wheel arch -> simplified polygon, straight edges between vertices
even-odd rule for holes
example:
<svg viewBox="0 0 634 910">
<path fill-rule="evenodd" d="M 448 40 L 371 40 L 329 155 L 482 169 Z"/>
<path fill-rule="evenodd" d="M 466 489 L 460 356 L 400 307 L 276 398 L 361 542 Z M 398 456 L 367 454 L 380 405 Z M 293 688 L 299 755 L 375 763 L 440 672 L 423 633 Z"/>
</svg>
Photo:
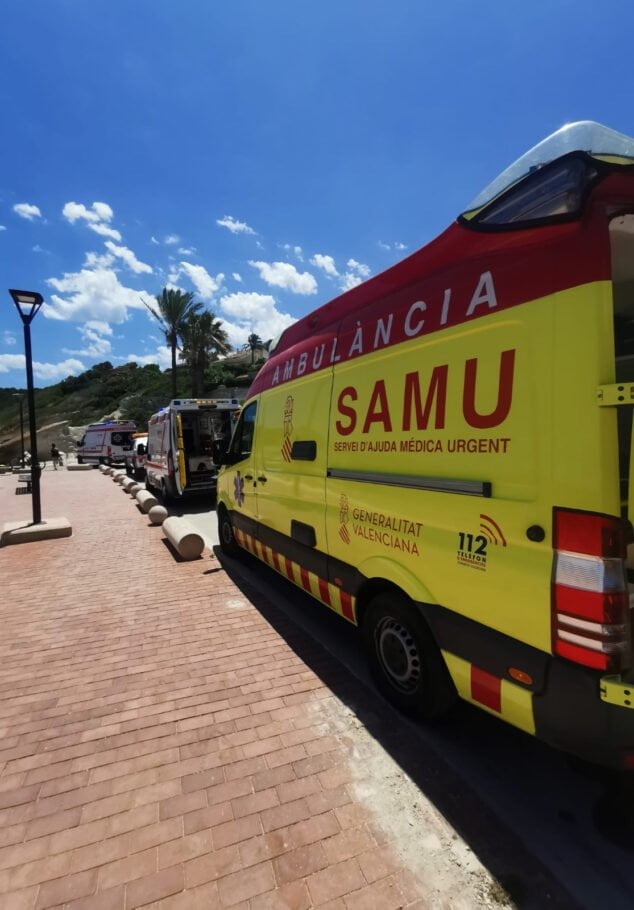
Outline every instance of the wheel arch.
<svg viewBox="0 0 634 910">
<path fill-rule="evenodd" d="M 359 566 L 360 573 L 366 577 L 356 596 L 356 614 L 357 624 L 361 627 L 368 604 L 377 594 L 392 590 L 406 596 L 424 618 L 424 611 L 421 607 L 422 604 L 437 604 L 436 600 L 431 593 L 416 576 L 394 561 L 382 557 L 367 561 Z"/>
</svg>

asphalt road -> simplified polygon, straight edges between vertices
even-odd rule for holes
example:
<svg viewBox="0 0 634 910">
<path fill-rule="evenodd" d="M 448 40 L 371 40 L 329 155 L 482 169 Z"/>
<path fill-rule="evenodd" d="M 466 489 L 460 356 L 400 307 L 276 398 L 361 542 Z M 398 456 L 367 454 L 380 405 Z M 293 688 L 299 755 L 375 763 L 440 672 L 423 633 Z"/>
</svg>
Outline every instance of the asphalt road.
<svg viewBox="0 0 634 910">
<path fill-rule="evenodd" d="M 433 726 L 416 725 L 394 711 L 389 717 L 392 728 L 385 741 L 406 772 L 434 802 L 511 893 L 519 907 L 533 907 L 632 908 L 634 901 L 634 787 L 610 774 L 576 766 L 566 756 L 473 707 L 462 703 L 448 722 Z M 254 558 L 246 554 L 239 560 L 222 560 L 235 581 L 257 591 L 324 647 L 355 684 L 344 696 L 360 705 L 359 715 L 362 722 L 372 724 L 372 716 L 363 705 L 383 702 L 372 685 L 354 628 Z M 186 514 L 212 548 L 217 546 L 216 516 L 207 503 L 189 503 L 182 509 L 171 508 L 169 512 Z"/>
</svg>

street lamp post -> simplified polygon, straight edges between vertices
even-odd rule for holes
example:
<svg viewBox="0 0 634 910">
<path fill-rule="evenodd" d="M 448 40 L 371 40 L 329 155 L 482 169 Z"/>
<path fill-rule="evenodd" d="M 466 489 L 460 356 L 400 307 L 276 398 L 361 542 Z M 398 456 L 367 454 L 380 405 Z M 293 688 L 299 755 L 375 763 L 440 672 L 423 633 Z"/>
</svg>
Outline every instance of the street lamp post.
<svg viewBox="0 0 634 910">
<path fill-rule="evenodd" d="M 20 459 L 22 470 L 25 466 L 24 428 L 24 424 L 23 407 L 24 395 L 21 393 L 14 393 L 13 397 L 19 398 L 20 418 L 21 449 L 21 459 Z"/>
<path fill-rule="evenodd" d="M 23 323 L 27 384 L 27 392 L 29 412 L 32 500 L 33 512 L 33 524 L 41 523 L 40 468 L 37 447 L 37 435 L 35 414 L 30 324 L 39 310 L 43 302 L 43 297 L 40 293 L 10 289 L 9 292 Z"/>
</svg>

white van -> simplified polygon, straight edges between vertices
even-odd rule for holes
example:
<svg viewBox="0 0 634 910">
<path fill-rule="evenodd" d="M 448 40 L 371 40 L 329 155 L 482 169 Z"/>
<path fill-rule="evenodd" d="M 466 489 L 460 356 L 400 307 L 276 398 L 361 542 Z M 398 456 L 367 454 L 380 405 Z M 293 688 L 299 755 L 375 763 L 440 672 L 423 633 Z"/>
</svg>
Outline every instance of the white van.
<svg viewBox="0 0 634 910">
<path fill-rule="evenodd" d="M 132 440 L 132 445 L 130 449 L 126 451 L 125 458 L 125 469 L 128 476 L 139 479 L 145 477 L 145 463 L 147 448 L 148 434 L 140 433 L 135 433 Z"/>
<path fill-rule="evenodd" d="M 240 407 L 238 399 L 176 399 L 149 419 L 146 464 L 146 488 L 160 492 L 166 500 L 178 498 L 184 495 L 207 492 L 215 493 L 218 468 L 221 458 L 227 450 Z"/>
<path fill-rule="evenodd" d="M 87 463 L 113 465 L 124 463 L 126 450 L 132 446 L 132 437 L 136 430 L 136 422 L 126 420 L 112 420 L 106 422 L 91 424 L 80 441 L 76 443 L 77 459 L 78 464 Z"/>
</svg>

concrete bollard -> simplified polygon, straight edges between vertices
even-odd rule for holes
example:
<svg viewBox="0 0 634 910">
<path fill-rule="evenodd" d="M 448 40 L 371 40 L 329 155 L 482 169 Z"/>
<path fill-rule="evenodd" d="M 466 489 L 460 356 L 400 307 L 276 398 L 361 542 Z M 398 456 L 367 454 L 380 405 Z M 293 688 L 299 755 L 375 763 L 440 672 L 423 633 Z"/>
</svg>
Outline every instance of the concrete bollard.
<svg viewBox="0 0 634 910">
<path fill-rule="evenodd" d="M 135 497 L 138 492 L 145 489 L 143 485 L 137 482 L 133 482 L 133 484 L 129 487 L 127 491 L 131 496 Z"/>
<path fill-rule="evenodd" d="M 152 507 L 159 504 L 157 499 L 149 491 L 142 489 L 137 492 L 136 497 L 137 501 L 143 512 L 147 514 Z"/>
<path fill-rule="evenodd" d="M 172 516 L 164 520 L 162 527 L 167 538 L 179 554 L 185 560 L 192 560 L 197 558 L 202 554 L 204 547 L 204 540 L 187 521 L 179 517 Z"/>
<path fill-rule="evenodd" d="M 80 464 L 76 463 L 66 464 L 66 471 L 91 471 L 93 466 L 89 463 L 84 463 Z"/>
<path fill-rule="evenodd" d="M 107 472 L 108 470 L 107 466 L 103 464 L 100 464 L 99 466 L 99 470 L 102 474 Z"/>
<path fill-rule="evenodd" d="M 122 481 L 122 486 L 125 491 L 129 493 L 131 486 L 135 485 L 135 481 L 131 478 L 127 477 Z"/>
<path fill-rule="evenodd" d="M 112 466 L 106 466 L 105 469 L 104 473 L 110 476 L 114 473 L 114 470 Z"/>
<path fill-rule="evenodd" d="M 123 472 L 118 472 L 114 477 L 114 479 L 116 483 L 123 484 L 126 479 L 127 479 L 127 475 Z"/>
<path fill-rule="evenodd" d="M 148 515 L 150 522 L 154 525 L 161 525 L 168 516 L 168 511 L 163 505 L 156 505 L 149 508 Z"/>
</svg>

